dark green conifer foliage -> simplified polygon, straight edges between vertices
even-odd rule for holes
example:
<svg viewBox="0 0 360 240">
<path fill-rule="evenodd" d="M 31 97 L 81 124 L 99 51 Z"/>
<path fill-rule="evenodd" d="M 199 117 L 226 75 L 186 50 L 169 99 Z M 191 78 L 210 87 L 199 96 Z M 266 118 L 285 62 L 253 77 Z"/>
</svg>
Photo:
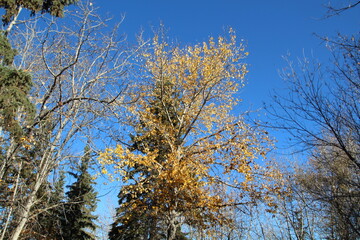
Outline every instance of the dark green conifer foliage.
<svg viewBox="0 0 360 240">
<path fill-rule="evenodd" d="M 97 200 L 96 198 L 97 194 L 93 187 L 94 181 L 88 170 L 91 163 L 91 156 L 90 149 L 87 145 L 84 151 L 84 155 L 81 160 L 81 164 L 78 168 L 76 173 L 70 173 L 76 180 L 73 184 L 69 186 L 69 190 L 66 194 L 68 198 L 68 201 L 65 207 L 66 209 L 66 220 L 64 226 L 64 231 L 63 235 L 64 239 L 81 240 L 89 240 L 96 239 L 96 236 L 92 233 L 96 228 L 95 220 L 98 218 L 92 214 L 96 208 Z"/>
<path fill-rule="evenodd" d="M 28 98 L 28 95 L 32 86 L 32 80 L 30 74 L 29 74 L 22 70 L 15 69 L 12 65 L 15 56 L 17 52 L 13 49 L 4 33 L 0 33 L 0 62 L 1 60 L 0 69 L 0 126 L 6 131 L 10 133 L 13 138 L 18 139 L 24 134 L 23 129 L 20 124 L 20 120 L 24 120 L 28 122 L 33 118 L 35 112 L 35 108 Z M 20 115 L 24 119 L 19 119 Z"/>
<path fill-rule="evenodd" d="M 60 176 L 58 180 L 54 185 L 54 189 L 51 194 L 50 203 L 51 208 L 50 213 L 48 216 L 49 221 L 49 225 L 47 233 L 51 233 L 53 239 L 62 239 L 64 228 L 64 224 L 66 220 L 65 211 L 65 195 L 64 191 L 65 181 L 65 176 L 64 172 L 60 172 Z"/>
<path fill-rule="evenodd" d="M 5 32 L 1 32 L 0 35 L 0 126 L 12 136 L 15 140 L 21 137 L 23 133 L 19 123 L 19 110 L 23 114 L 25 119 L 28 120 L 33 117 L 35 110 L 34 106 L 29 100 L 27 96 L 32 86 L 32 82 L 31 75 L 25 71 L 16 69 L 12 66 L 14 58 L 17 53 L 15 49 L 12 48 L 7 37 L 9 29 Z M 77 2 L 79 0 L 0 0 L 0 8 L 4 9 L 5 13 L 2 17 L 2 21 L 4 25 L 8 24 L 18 15 L 21 8 L 24 8 L 30 11 L 33 16 L 36 12 L 49 13 L 54 16 L 58 17 L 62 17 L 64 12 L 64 7 Z"/>
<path fill-rule="evenodd" d="M 153 206 L 156 206 L 156 203 L 149 199 L 146 192 L 139 195 L 134 195 L 131 193 L 126 193 L 126 186 L 125 191 L 121 189 L 118 195 L 119 201 L 118 200 L 119 206 L 116 210 L 116 217 L 109 234 L 109 240 L 130 240 L 132 239 L 137 240 L 152 239 L 157 240 L 164 239 L 164 232 L 161 228 L 160 220 L 156 216 L 152 214 L 152 210 Z M 165 155 L 168 151 L 168 146 L 163 144 L 161 135 L 152 135 L 144 138 L 143 136 L 147 131 L 146 127 L 140 121 L 137 127 L 137 136 L 131 135 L 132 145 L 129 149 L 135 152 L 140 152 L 144 153 L 144 149 L 161 149 L 161 154 L 157 157 L 160 162 L 165 160 Z M 140 165 L 137 165 L 127 171 L 128 179 L 135 179 L 136 175 L 140 174 L 147 178 L 151 178 L 152 174 L 157 174 L 148 171 L 148 168 Z M 144 204 L 137 211 L 131 212 L 123 205 L 137 199 L 142 199 Z M 160 114 L 156 105 L 158 101 L 154 101 L 154 114 Z M 152 181 L 149 181 L 143 185 L 150 185 Z M 130 183 L 127 187 L 131 185 Z"/>
<path fill-rule="evenodd" d="M 144 206 L 143 210 L 129 213 L 129 210 L 123 207 L 123 203 L 132 201 L 133 198 L 146 198 L 146 193 L 141 196 L 133 196 L 130 194 L 124 194 L 121 190 L 118 196 L 119 200 L 119 206 L 116 210 L 116 218 L 109 233 L 109 240 L 137 240 L 152 239 L 157 240 L 161 239 L 160 236 L 160 229 L 157 228 L 157 219 L 154 217 L 149 215 L 148 208 L 149 210 L 151 204 L 149 201 L 149 206 Z M 130 215 L 132 216 L 130 218 L 126 217 Z"/>
<path fill-rule="evenodd" d="M 116 210 L 116 217 L 109 233 L 109 240 L 163 240 L 167 239 L 166 225 L 162 216 L 158 216 L 152 208 L 162 203 L 154 199 L 150 199 L 146 192 L 135 196 L 133 192 L 127 192 L 126 187 L 132 186 L 130 184 L 123 187 L 118 195 L 119 201 L 119 206 Z M 160 163 L 166 161 L 166 157 L 170 150 L 170 146 L 165 144 L 164 137 L 160 134 L 149 134 L 148 130 L 141 120 L 135 125 L 136 135 L 130 135 L 132 143 L 128 150 L 145 154 L 146 149 L 154 150 L 156 149 L 160 151 L 157 160 Z M 174 102 L 167 102 L 168 112 L 165 113 L 161 105 L 165 101 L 162 98 L 161 86 L 160 85 L 154 90 L 158 95 L 149 100 L 151 104 L 152 113 L 160 119 L 163 124 L 178 124 L 178 120 L 174 117 L 169 121 L 166 114 L 175 116 L 174 112 L 177 104 L 176 99 L 171 98 Z M 151 187 L 146 187 L 152 184 L 151 178 L 158 173 L 149 171 L 147 167 L 140 165 L 136 165 L 127 171 L 127 177 L 130 179 L 136 179 L 136 176 L 140 174 L 145 178 L 144 187 L 151 189 Z M 142 199 L 143 205 L 138 207 L 136 211 L 130 212 L 124 204 L 137 199 Z M 187 240 L 186 234 L 182 232 L 179 228 L 174 239 L 179 240 Z M 165 87 L 172 88 L 168 83 Z M 178 141 L 180 144 L 180 135 Z"/>
<path fill-rule="evenodd" d="M 5 9 L 5 13 L 2 17 L 3 24 L 5 25 L 9 23 L 19 12 L 19 8 L 25 8 L 32 12 L 30 13 L 33 15 L 38 12 L 45 13 L 49 13 L 54 16 L 59 17 L 63 16 L 64 7 L 77 2 L 79 0 L 0 0 L 0 7 Z"/>
<path fill-rule="evenodd" d="M 19 144 L 17 149 L 17 154 L 13 155 L 12 159 L 8 159 L 8 151 L 11 144 L 20 143 L 22 137 L 26 136 L 27 131 L 24 131 L 34 118 L 35 112 L 35 108 L 28 98 L 29 93 L 32 85 L 32 80 L 30 75 L 24 71 L 13 68 L 13 62 L 17 52 L 11 45 L 4 32 L 0 31 L 0 131 L 1 135 L 0 140 L 1 144 L 0 149 L 0 162 L 3 168 L 0 184 L 0 199 L 4 199 L 0 203 L 0 209 L 5 212 L 5 210 L 13 205 L 21 205 L 21 201 L 25 198 L 17 198 L 13 199 L 13 187 L 17 181 L 22 181 L 24 186 L 30 186 L 33 182 L 32 165 L 28 163 L 32 161 L 37 153 L 30 151 L 23 146 Z M 23 196 L 29 194 L 23 186 L 21 189 Z M 10 224 L 7 232 L 10 232 L 16 225 Z M 13 220 L 18 218 L 14 215 Z"/>
<path fill-rule="evenodd" d="M 27 224 L 27 228 L 26 230 L 28 239 L 63 239 L 63 232 L 66 227 L 62 225 L 65 223 L 65 196 L 64 191 L 65 177 L 64 172 L 61 171 L 58 180 L 52 185 L 48 182 L 44 185 L 38 193 L 38 202 L 34 207 L 41 209 L 41 214 L 39 214 Z M 42 211 L 42 210 L 46 209 L 46 211 Z"/>
</svg>

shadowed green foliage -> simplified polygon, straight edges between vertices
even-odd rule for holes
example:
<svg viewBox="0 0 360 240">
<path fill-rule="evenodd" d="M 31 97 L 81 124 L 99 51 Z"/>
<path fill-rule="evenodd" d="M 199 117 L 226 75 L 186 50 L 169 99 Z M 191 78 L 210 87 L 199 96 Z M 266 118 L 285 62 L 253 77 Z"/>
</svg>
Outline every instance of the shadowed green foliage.
<svg viewBox="0 0 360 240">
<path fill-rule="evenodd" d="M 92 177 L 88 171 L 91 160 L 90 150 L 88 146 L 84 150 L 85 153 L 77 170 L 78 173 L 70 173 L 76 180 L 73 184 L 69 186 L 69 190 L 66 194 L 68 198 L 68 202 L 66 206 L 66 221 L 64 225 L 65 226 L 63 235 L 64 239 L 81 240 L 92 240 L 97 238 L 93 233 L 97 227 L 94 221 L 98 218 L 91 213 L 96 209 L 97 198 L 96 200 L 96 193 L 92 185 L 95 183 Z"/>
<path fill-rule="evenodd" d="M 5 9 L 5 13 L 2 17 L 3 24 L 5 25 L 11 22 L 11 21 L 19 12 L 20 8 L 25 8 L 32 12 L 30 13 L 33 15 L 38 12 L 45 13 L 49 13 L 54 16 L 59 17 L 63 17 L 64 7 L 77 2 L 79 0 L 0 0 L 0 7 Z"/>
<path fill-rule="evenodd" d="M 9 132 L 11 136 L 18 140 L 23 134 L 23 130 L 19 123 L 21 118 L 29 122 L 33 117 L 35 112 L 35 108 L 28 98 L 28 95 L 32 86 L 32 80 L 30 74 L 22 70 L 15 69 L 12 65 L 14 58 L 16 54 L 16 50 L 12 48 L 6 36 L 2 33 L 0 33 L 0 61 L 1 59 L 0 71 L 0 124 L 5 130 Z"/>
</svg>

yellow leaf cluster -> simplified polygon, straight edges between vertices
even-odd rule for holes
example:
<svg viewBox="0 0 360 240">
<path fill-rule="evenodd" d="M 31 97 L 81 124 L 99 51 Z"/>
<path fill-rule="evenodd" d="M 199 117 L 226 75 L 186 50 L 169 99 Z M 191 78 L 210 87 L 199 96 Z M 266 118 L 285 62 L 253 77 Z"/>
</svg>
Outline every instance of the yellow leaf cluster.
<svg viewBox="0 0 360 240">
<path fill-rule="evenodd" d="M 131 150 L 119 145 L 113 149 L 108 149 L 100 155 L 99 160 L 104 166 L 111 164 L 126 184 L 122 189 L 122 193 L 130 195 L 132 200 L 121 205 L 129 213 L 124 215 L 124 221 L 128 221 L 131 210 L 148 212 L 147 214 L 165 217 L 170 212 L 176 212 L 199 228 L 205 228 L 210 224 L 228 224 L 232 222 L 222 213 L 221 208 L 236 205 L 253 198 L 258 199 L 272 191 L 281 190 L 263 183 L 262 179 L 270 179 L 278 177 L 271 168 L 263 167 L 255 162 L 258 157 L 265 157 L 270 141 L 264 131 L 246 124 L 243 118 L 232 116 L 230 111 L 239 101 L 233 96 L 244 83 L 244 77 L 247 72 L 246 65 L 241 61 L 247 55 L 242 44 L 237 44 L 235 33 L 231 30 L 228 38 L 210 38 L 208 42 L 183 48 L 177 47 L 170 47 L 168 43 L 159 41 L 159 37 L 154 37 L 151 50 L 141 55 L 144 60 L 143 70 L 145 74 L 133 90 L 136 102 L 127 108 L 129 114 L 133 116 L 132 121 L 127 124 L 135 130 L 136 136 L 131 140 L 139 144 L 136 150 Z"/>
</svg>

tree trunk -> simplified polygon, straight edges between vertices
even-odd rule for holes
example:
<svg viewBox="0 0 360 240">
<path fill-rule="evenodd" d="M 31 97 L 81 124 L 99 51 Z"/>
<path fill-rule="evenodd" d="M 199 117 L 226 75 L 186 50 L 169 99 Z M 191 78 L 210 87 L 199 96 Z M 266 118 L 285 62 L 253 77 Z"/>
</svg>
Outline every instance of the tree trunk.
<svg viewBox="0 0 360 240">
<path fill-rule="evenodd" d="M 20 211 L 20 215 L 19 213 L 20 218 L 20 222 L 19 223 L 15 229 L 13 234 L 11 238 L 11 240 L 18 240 L 23 229 L 24 229 L 25 225 L 27 222 L 28 221 L 31 209 L 36 199 L 36 195 L 40 187 L 42 182 L 41 177 L 35 184 L 33 191 L 32 191 L 30 196 L 27 201 L 25 206 Z"/>
<path fill-rule="evenodd" d="M 176 235 L 176 227 L 175 223 L 170 223 L 169 228 L 168 226 L 167 240 L 174 240 Z"/>
<path fill-rule="evenodd" d="M 169 220 L 167 230 L 167 240 L 174 240 L 176 236 L 177 231 L 179 223 L 178 221 L 177 223 L 178 215 L 174 210 L 170 213 Z"/>
<path fill-rule="evenodd" d="M 4 228 L 2 230 L 0 240 L 3 240 L 5 236 L 5 234 L 7 230 L 8 225 L 9 225 L 12 214 L 12 212 L 14 208 L 14 202 L 17 194 L 17 190 L 19 185 L 20 174 L 22 169 L 22 162 L 20 162 L 19 167 L 18 173 L 15 185 L 15 189 L 12 197 L 12 201 L 11 206 L 9 210 L 8 215 L 6 219 Z"/>
<path fill-rule="evenodd" d="M 40 164 L 35 184 L 25 205 L 19 212 L 19 222 L 12 235 L 11 240 L 18 240 L 28 220 L 31 213 L 31 209 L 35 203 L 37 194 L 41 186 L 48 176 L 50 171 L 54 165 L 54 162 L 52 162 L 52 154 L 55 150 L 55 146 L 59 143 L 61 138 L 63 127 L 63 125 L 58 132 L 51 146 L 45 151 Z M 64 119 L 65 126 L 68 119 Z"/>
</svg>

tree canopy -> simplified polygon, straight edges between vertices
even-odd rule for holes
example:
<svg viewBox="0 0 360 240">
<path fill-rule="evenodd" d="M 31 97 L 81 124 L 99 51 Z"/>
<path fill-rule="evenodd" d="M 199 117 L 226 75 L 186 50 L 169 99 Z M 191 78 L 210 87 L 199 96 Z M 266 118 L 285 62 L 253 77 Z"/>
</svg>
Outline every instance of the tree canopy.
<svg viewBox="0 0 360 240">
<path fill-rule="evenodd" d="M 5 25 L 10 23 L 14 18 L 14 17 L 18 15 L 21 8 L 24 8 L 30 11 L 32 15 L 38 12 L 45 13 L 49 13 L 56 17 L 63 17 L 64 7 L 75 3 L 79 0 L 0 0 L 0 7 L 4 9 L 6 13 L 2 17 L 3 24 Z"/>
<path fill-rule="evenodd" d="M 268 192 L 278 189 L 274 186 L 259 184 L 259 178 L 263 179 L 276 177 L 276 173 L 269 168 L 265 168 L 255 163 L 257 158 L 266 154 L 270 141 L 265 131 L 246 123 L 243 117 L 231 116 L 231 110 L 239 101 L 233 96 L 244 84 L 244 77 L 247 71 L 246 66 L 242 61 L 247 54 L 242 44 L 237 44 L 235 35 L 231 29 L 229 39 L 220 37 L 216 40 L 212 38 L 201 44 L 184 48 L 172 47 L 156 35 L 153 40 L 152 47 L 141 55 L 143 75 L 134 90 L 134 96 L 138 101 L 126 108 L 132 118 L 127 122 L 134 132 L 131 141 L 132 148 L 126 148 L 121 144 L 103 153 L 100 158 L 101 163 L 114 165 L 116 173 L 120 174 L 125 184 L 121 190 L 121 209 L 119 207 L 117 224 L 119 228 L 132 219 L 134 213 L 151 217 L 165 226 L 165 239 L 175 239 L 177 227 L 187 224 L 203 230 L 212 226 L 230 224 L 231 220 L 221 211 L 226 207 L 247 203 L 262 198 L 266 198 Z M 237 190 L 238 194 L 230 194 Z"/>
</svg>

